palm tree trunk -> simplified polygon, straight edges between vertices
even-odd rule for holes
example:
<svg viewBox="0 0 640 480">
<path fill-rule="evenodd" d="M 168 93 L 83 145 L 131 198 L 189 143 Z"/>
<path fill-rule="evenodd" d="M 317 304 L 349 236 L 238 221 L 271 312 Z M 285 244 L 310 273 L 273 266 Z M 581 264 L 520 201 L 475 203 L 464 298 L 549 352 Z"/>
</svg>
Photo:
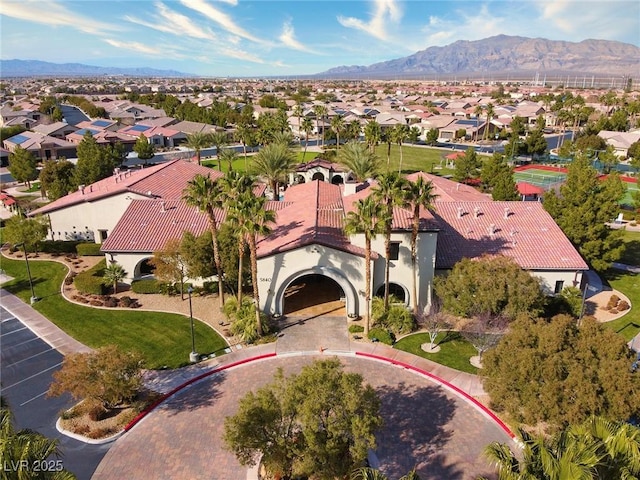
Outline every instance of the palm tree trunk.
<svg viewBox="0 0 640 480">
<path fill-rule="evenodd" d="M 244 158 L 245 168 L 245 172 L 248 171 L 247 158 L 246 143 L 243 142 L 243 150 Z"/>
<path fill-rule="evenodd" d="M 218 233 L 217 227 L 214 214 L 215 215 L 213 211 L 209 212 L 210 220 L 210 227 L 212 238 L 212 242 L 214 257 L 214 261 L 216 268 L 218 279 L 218 289 L 220 308 L 222 311 L 224 304 L 223 272 L 222 266 L 217 235 Z"/>
<path fill-rule="evenodd" d="M 371 270 L 370 266 L 371 262 L 371 240 L 365 232 L 365 278 L 365 297 L 366 309 L 364 319 L 364 334 L 367 338 L 370 328 L 369 321 L 370 323 L 370 313 L 371 291 Z"/>
<path fill-rule="evenodd" d="M 239 242 L 239 248 L 238 252 L 239 256 L 238 271 L 238 280 L 237 284 L 238 290 L 238 305 L 241 306 L 242 304 L 242 297 L 243 293 L 242 289 L 243 285 L 243 277 L 242 279 L 243 271 L 244 247 L 244 239 L 240 237 Z"/>
<path fill-rule="evenodd" d="M 417 270 L 416 266 L 417 262 L 417 239 L 419 224 L 419 207 L 417 204 L 414 208 L 414 219 L 412 232 L 411 245 L 412 276 L 412 287 L 413 313 L 417 316 L 418 312 L 417 289 Z"/>
<path fill-rule="evenodd" d="M 389 306 L 389 280 L 390 266 L 391 244 L 391 238 L 390 240 L 391 232 L 390 227 L 385 233 L 385 275 L 384 298 L 384 308 L 386 312 Z"/>
<path fill-rule="evenodd" d="M 259 297 L 257 265 L 257 256 L 256 235 L 252 233 L 249 237 L 251 268 L 252 284 L 254 301 L 254 305 L 256 316 L 256 326 L 257 332 L 260 337 L 263 335 L 260 316 Z"/>
<path fill-rule="evenodd" d="M 402 173 L 403 156 L 402 145 L 401 143 L 399 144 L 400 160 L 398 173 Z"/>
</svg>

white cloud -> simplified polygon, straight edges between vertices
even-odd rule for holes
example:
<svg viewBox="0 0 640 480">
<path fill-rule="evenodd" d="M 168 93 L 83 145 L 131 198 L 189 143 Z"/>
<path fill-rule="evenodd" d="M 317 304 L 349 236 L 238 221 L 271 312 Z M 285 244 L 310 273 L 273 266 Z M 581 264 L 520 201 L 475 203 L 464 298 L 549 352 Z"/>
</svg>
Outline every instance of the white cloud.
<svg viewBox="0 0 640 480">
<path fill-rule="evenodd" d="M 167 54 L 166 49 L 159 47 L 153 47 L 136 42 L 123 42 L 118 40 L 108 39 L 104 39 L 105 42 L 112 46 L 116 48 L 130 51 L 140 53 L 145 55 L 154 56 L 163 55 Z"/>
<path fill-rule="evenodd" d="M 340 24 L 345 27 L 360 30 L 381 40 L 389 40 L 389 35 L 386 28 L 389 23 L 398 23 L 402 17 L 402 12 L 396 0 L 374 0 L 374 10 L 368 23 L 355 17 L 348 17 L 338 16 L 337 19 Z"/>
<path fill-rule="evenodd" d="M 129 16 L 124 17 L 127 21 L 162 32 L 180 36 L 187 36 L 212 41 L 216 41 L 217 37 L 212 31 L 203 28 L 195 24 L 191 19 L 186 16 L 169 9 L 166 5 L 161 2 L 156 2 L 154 5 L 158 15 L 151 21 L 143 20 Z"/>
<path fill-rule="evenodd" d="M 295 33 L 294 28 L 290 21 L 286 21 L 283 25 L 282 32 L 278 39 L 286 46 L 293 49 L 309 53 L 316 53 L 311 49 L 310 49 L 304 45 L 295 38 Z"/>
<path fill-rule="evenodd" d="M 184 6 L 198 12 L 204 16 L 218 24 L 228 32 L 250 41 L 262 44 L 268 43 L 256 37 L 235 23 L 233 19 L 230 16 L 207 3 L 205 0 L 180 0 Z"/>
<path fill-rule="evenodd" d="M 8 1 L 3 1 L 0 14 L 10 17 L 31 22 L 42 24 L 54 27 L 70 27 L 85 33 L 94 34 L 101 34 L 123 30 L 120 26 L 97 21 L 92 18 L 79 15 L 73 12 L 60 3 L 55 1 L 45 1 L 21 0 L 20 2 Z"/>
</svg>

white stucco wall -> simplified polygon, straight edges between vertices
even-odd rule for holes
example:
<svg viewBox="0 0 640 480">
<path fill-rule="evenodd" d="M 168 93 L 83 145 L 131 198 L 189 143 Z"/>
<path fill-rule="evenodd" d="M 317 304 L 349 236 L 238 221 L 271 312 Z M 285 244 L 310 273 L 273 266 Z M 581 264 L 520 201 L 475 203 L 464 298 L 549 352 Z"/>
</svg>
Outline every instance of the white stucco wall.
<svg viewBox="0 0 640 480">
<path fill-rule="evenodd" d="M 283 311 L 278 298 L 278 292 L 280 292 L 296 279 L 303 275 L 316 273 L 326 275 L 343 282 L 347 282 L 351 289 L 355 300 L 351 306 L 347 298 L 347 312 L 362 316 L 365 305 L 365 262 L 364 258 L 327 247 L 314 244 L 263 258 L 258 260 L 258 277 L 260 301 L 260 308 L 268 314 L 282 315 Z M 350 293 L 344 292 L 347 297 Z"/>
<path fill-rule="evenodd" d="M 417 246 L 417 280 L 418 306 L 427 307 L 431 302 L 432 289 L 435 266 L 437 232 L 419 232 Z M 391 283 L 395 283 L 405 288 L 406 302 L 410 307 L 413 303 L 412 292 L 411 232 L 393 232 L 391 236 L 391 242 L 400 242 L 399 253 L 399 259 L 391 261 L 389 278 Z M 384 284 L 385 264 L 385 256 L 384 235 L 378 235 L 372 242 L 372 250 L 378 253 L 379 257 L 374 262 L 372 296 Z M 360 247 L 365 248 L 365 240 L 364 235 L 353 235 L 351 239 L 352 243 Z"/>
<path fill-rule="evenodd" d="M 84 202 L 51 212 L 48 215 L 51 227 L 48 238 L 54 240 L 72 240 L 81 236 L 85 239 L 92 239 L 101 244 L 99 230 L 107 230 L 108 235 L 111 232 L 124 213 L 132 199 L 140 199 L 147 198 L 141 195 L 128 192 L 90 202 Z"/>
<path fill-rule="evenodd" d="M 563 287 L 573 286 L 579 288 L 581 287 L 583 271 L 530 271 L 531 274 L 541 279 L 543 290 L 546 295 L 553 295 L 556 282 L 559 281 L 563 281 Z"/>
</svg>

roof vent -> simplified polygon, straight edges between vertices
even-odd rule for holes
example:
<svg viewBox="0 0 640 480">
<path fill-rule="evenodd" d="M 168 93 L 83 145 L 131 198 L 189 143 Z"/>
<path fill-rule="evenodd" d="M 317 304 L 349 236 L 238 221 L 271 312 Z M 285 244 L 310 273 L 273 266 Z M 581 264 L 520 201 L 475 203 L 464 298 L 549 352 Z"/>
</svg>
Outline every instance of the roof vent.
<svg viewBox="0 0 640 480">
<path fill-rule="evenodd" d="M 457 214 L 458 218 L 462 218 L 463 217 L 465 212 L 464 211 L 462 207 L 458 207 L 457 210 Z"/>
<path fill-rule="evenodd" d="M 84 194 L 85 185 L 83 184 L 82 184 L 78 186 L 78 191 L 82 194 Z"/>
<path fill-rule="evenodd" d="M 460 183 L 457 183 L 456 187 L 456 191 L 459 191 L 460 187 Z"/>
<path fill-rule="evenodd" d="M 490 224 L 488 229 L 489 231 L 489 233 L 492 237 L 496 232 L 496 225 L 494 224 Z"/>
<path fill-rule="evenodd" d="M 166 211 L 166 205 L 165 201 L 162 201 L 161 203 L 161 207 L 160 211 L 161 213 L 165 213 Z"/>
<path fill-rule="evenodd" d="M 509 208 L 507 207 L 505 207 L 504 212 L 504 219 L 508 219 L 511 214 L 511 212 Z"/>
<path fill-rule="evenodd" d="M 152 191 L 150 190 L 148 191 L 147 192 L 147 196 L 152 196 Z"/>
<path fill-rule="evenodd" d="M 481 213 L 480 208 L 476 206 L 474 209 L 474 214 L 475 218 L 477 218 L 479 217 Z"/>
</svg>

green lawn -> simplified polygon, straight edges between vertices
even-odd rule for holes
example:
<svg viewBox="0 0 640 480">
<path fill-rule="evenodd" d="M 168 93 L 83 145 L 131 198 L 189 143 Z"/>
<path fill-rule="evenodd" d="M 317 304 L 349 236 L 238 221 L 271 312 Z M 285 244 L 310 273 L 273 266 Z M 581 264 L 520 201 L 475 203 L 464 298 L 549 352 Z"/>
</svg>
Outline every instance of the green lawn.
<svg viewBox="0 0 640 480">
<path fill-rule="evenodd" d="M 623 238 L 626 244 L 626 249 L 622 257 L 619 262 L 624 264 L 640 266 L 640 231 L 625 231 Z"/>
<path fill-rule="evenodd" d="M 175 368 L 187 364 L 191 347 L 190 319 L 178 314 L 147 312 L 132 310 L 104 310 L 77 305 L 65 300 L 60 293 L 60 286 L 66 273 L 66 267 L 55 262 L 29 261 L 36 296 L 41 299 L 33 307 L 70 335 L 88 346 L 95 348 L 109 344 L 115 344 L 126 350 L 134 350 L 140 352 L 145 359 L 147 368 Z M 31 297 L 25 261 L 7 259 L 3 257 L 1 261 L 1 268 L 15 279 L 4 284 L 2 287 L 19 297 L 27 303 Z M 222 354 L 227 344 L 216 332 L 203 323 L 195 321 L 195 341 L 198 352 L 205 354 L 215 353 Z"/>
<path fill-rule="evenodd" d="M 422 344 L 429 342 L 429 337 L 427 333 L 416 333 L 403 338 L 394 345 L 394 348 L 408 352 L 458 370 L 474 374 L 477 374 L 477 368 L 471 365 L 469 360 L 472 356 L 477 355 L 477 351 L 473 346 L 463 339 L 459 333 L 455 332 L 441 332 L 436 339 L 436 343 L 442 348 L 438 353 L 431 354 L 427 353 L 420 348 Z"/>
</svg>

